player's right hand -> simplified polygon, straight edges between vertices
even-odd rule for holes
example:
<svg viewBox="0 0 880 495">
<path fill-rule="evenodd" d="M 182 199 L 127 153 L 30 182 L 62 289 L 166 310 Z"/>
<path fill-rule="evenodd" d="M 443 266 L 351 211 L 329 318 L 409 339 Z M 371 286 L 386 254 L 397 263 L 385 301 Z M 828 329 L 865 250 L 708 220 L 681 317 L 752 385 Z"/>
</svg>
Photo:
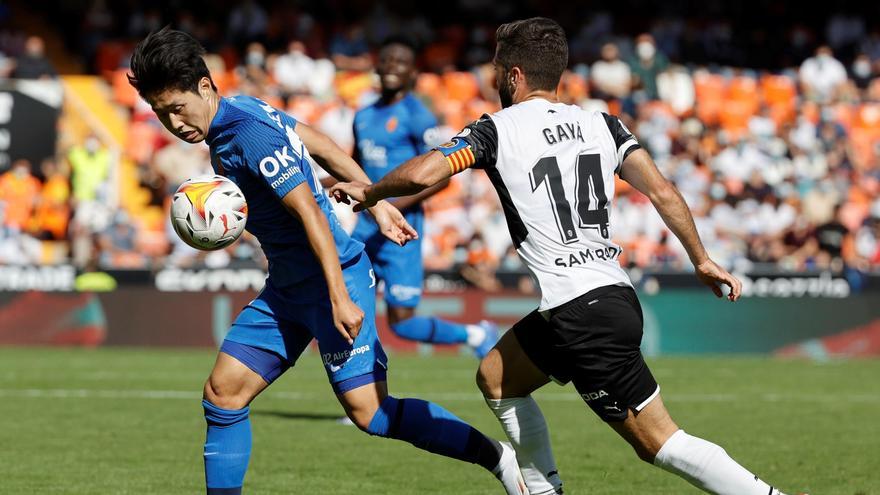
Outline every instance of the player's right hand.
<svg viewBox="0 0 880 495">
<path fill-rule="evenodd" d="M 353 344 L 354 340 L 359 334 L 364 318 L 364 312 L 349 298 L 347 297 L 339 302 L 332 304 L 332 310 L 334 325 L 341 335 L 349 344 Z"/>
<path fill-rule="evenodd" d="M 701 282 L 711 288 L 714 294 L 720 298 L 724 296 L 720 285 L 726 285 L 731 287 L 727 297 L 732 303 L 741 297 L 742 284 L 739 280 L 723 268 L 710 259 L 708 259 L 696 266 L 696 276 Z"/>
</svg>

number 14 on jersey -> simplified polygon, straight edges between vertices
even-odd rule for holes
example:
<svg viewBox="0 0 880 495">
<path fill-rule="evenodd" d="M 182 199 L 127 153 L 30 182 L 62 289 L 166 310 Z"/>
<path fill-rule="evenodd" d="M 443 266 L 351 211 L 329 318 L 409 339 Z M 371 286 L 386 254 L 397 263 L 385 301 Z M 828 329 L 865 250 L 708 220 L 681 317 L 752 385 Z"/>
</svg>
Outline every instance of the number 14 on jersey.
<svg viewBox="0 0 880 495">
<path fill-rule="evenodd" d="M 563 244 L 575 243 L 578 239 L 578 229 L 597 229 L 604 239 L 609 239 L 609 226 L 608 203 L 599 154 L 582 154 L 577 157 L 575 172 L 575 211 L 578 217 L 578 224 L 576 228 L 570 203 L 566 197 L 561 173 L 556 156 L 542 157 L 534 166 L 530 174 L 531 185 L 533 194 L 542 184 L 546 185 L 547 195 L 552 207 Z"/>
</svg>

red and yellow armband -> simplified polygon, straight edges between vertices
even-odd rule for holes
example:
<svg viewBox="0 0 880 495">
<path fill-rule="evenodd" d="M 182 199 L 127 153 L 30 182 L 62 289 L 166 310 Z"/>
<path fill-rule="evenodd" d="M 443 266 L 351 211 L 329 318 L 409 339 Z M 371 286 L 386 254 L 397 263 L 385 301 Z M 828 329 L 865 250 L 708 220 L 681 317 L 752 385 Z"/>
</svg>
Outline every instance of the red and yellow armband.
<svg viewBox="0 0 880 495">
<path fill-rule="evenodd" d="M 453 140 L 437 147 L 436 150 L 441 152 L 445 157 L 450 168 L 451 175 L 454 175 L 470 167 L 476 163 L 476 158 L 469 143 L 463 139 L 457 138 L 453 138 Z"/>
</svg>

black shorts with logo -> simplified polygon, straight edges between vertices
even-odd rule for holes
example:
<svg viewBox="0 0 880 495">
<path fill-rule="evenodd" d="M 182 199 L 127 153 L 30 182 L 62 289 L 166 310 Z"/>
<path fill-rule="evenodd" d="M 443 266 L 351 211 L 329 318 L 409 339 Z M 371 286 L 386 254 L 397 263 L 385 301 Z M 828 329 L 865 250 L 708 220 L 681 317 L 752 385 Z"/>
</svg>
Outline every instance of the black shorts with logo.
<svg viewBox="0 0 880 495">
<path fill-rule="evenodd" d="M 604 286 L 591 291 L 542 314 L 536 310 L 518 322 L 512 329 L 525 352 L 540 370 L 560 384 L 573 382 L 578 392 L 595 413 L 605 421 L 623 421 L 629 409 L 639 411 L 659 393 L 659 387 L 641 355 L 640 346 L 643 333 L 643 314 L 635 292 L 631 287 L 615 286 Z"/>
</svg>

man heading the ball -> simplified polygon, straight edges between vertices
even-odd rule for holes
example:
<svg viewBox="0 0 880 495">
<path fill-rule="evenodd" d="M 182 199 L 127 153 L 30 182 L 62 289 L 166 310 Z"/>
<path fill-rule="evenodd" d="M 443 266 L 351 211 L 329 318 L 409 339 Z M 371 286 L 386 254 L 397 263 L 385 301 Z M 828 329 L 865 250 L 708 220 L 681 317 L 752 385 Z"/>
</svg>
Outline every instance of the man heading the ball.
<svg viewBox="0 0 880 495">
<path fill-rule="evenodd" d="M 237 317 L 221 348 L 205 387 L 203 404 L 207 427 L 204 458 L 208 494 L 240 494 L 251 451 L 249 403 L 293 364 L 313 338 L 317 339 L 327 376 L 348 417 L 362 430 L 373 435 L 403 440 L 427 451 L 479 464 L 498 476 L 508 494 L 520 494 L 524 490 L 513 450 L 487 437 L 436 404 L 416 399 L 399 399 L 388 395 L 386 381 L 387 358 L 377 337 L 374 319 L 375 279 L 362 244 L 350 238 L 340 226 L 309 161 L 313 158 L 339 180 L 370 181 L 357 164 L 327 137 L 254 97 L 220 97 L 202 58 L 205 49 L 188 34 L 166 28 L 145 37 L 132 54 L 130 82 L 153 109 L 164 126 L 183 141 L 208 143 L 215 172 L 230 178 L 244 192 L 249 212 L 247 229 L 258 238 L 269 261 L 269 275 L 264 289 Z M 400 245 L 417 236 L 396 208 L 381 202 L 371 212 L 383 234 Z"/>
</svg>

